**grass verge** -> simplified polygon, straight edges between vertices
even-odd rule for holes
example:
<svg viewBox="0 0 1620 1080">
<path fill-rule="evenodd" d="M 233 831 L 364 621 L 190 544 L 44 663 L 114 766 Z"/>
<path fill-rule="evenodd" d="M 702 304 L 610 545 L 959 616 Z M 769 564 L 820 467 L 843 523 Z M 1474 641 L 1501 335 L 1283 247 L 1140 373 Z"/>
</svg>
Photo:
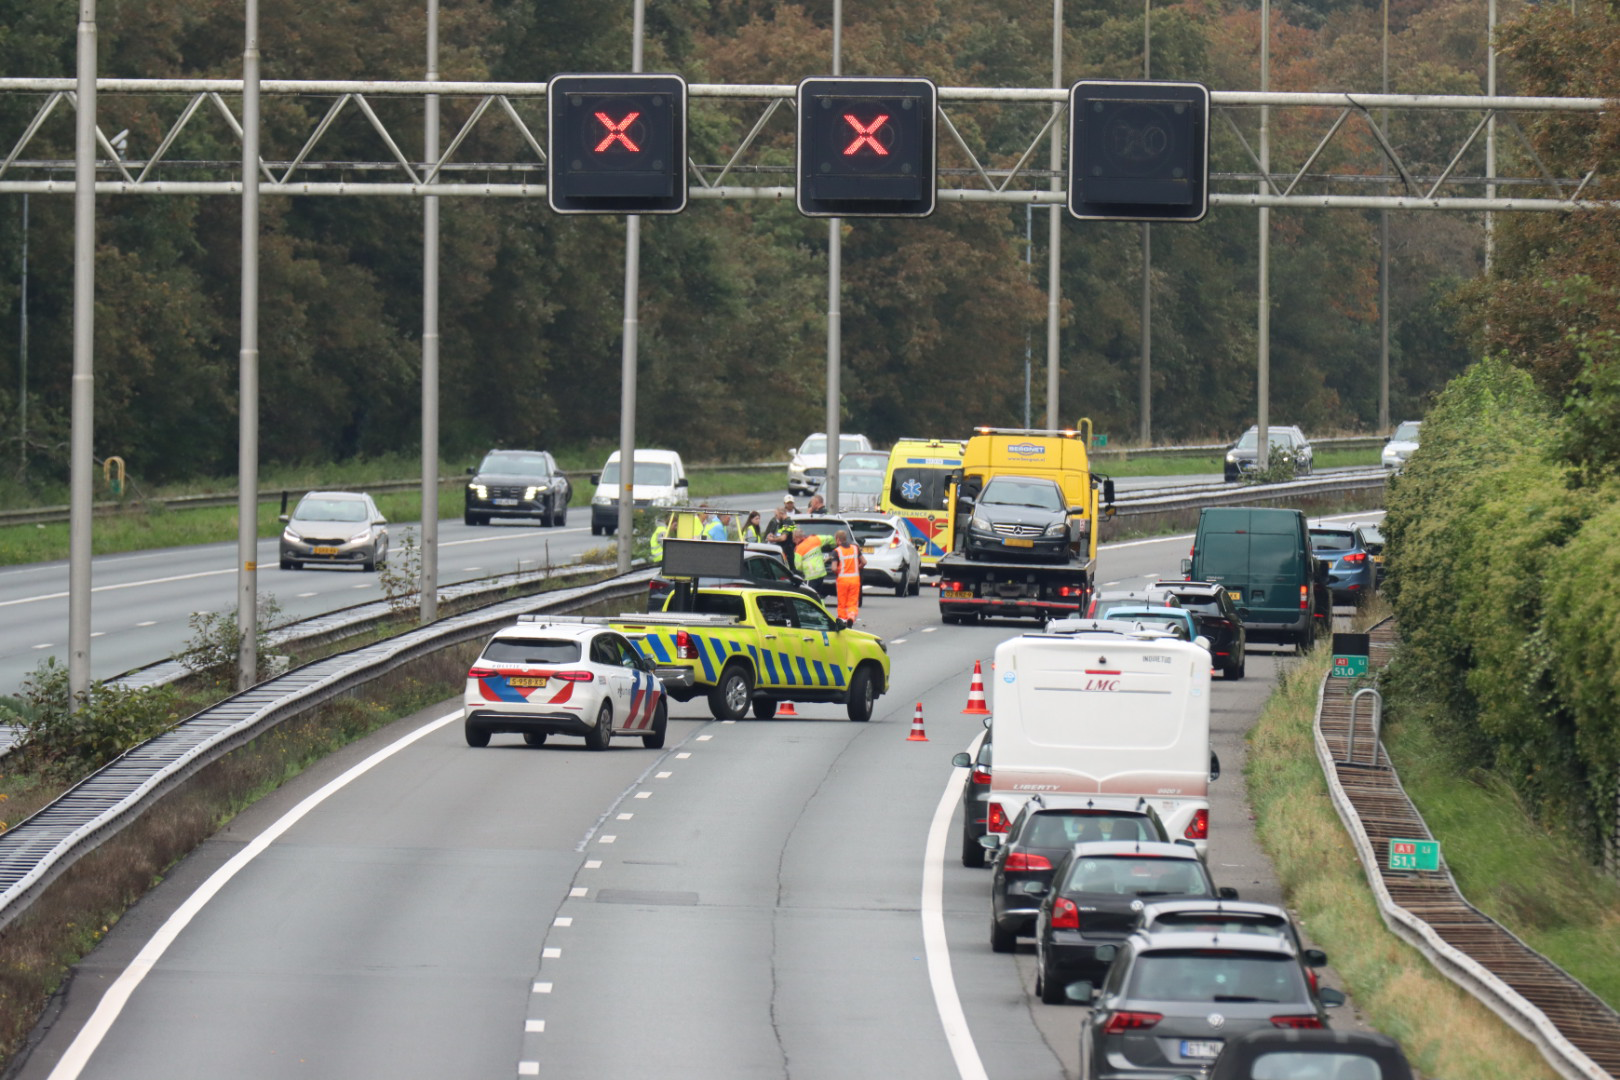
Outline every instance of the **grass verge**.
<svg viewBox="0 0 1620 1080">
<path fill-rule="evenodd" d="M 1128 453 L 1123 457 L 1097 457 L 1094 462 L 1097 472 L 1112 477 L 1173 476 L 1208 474 L 1222 474 L 1224 469 L 1224 457 L 1218 454 L 1205 457 L 1171 457 L 1157 455 L 1133 458 Z M 1361 450 L 1321 450 L 1314 456 L 1314 467 L 1319 469 L 1380 465 L 1380 451 L 1376 449 Z"/>
<path fill-rule="evenodd" d="M 1355 851 L 1329 799 L 1327 786 L 1315 755 L 1312 731 L 1318 686 L 1329 665 L 1329 650 L 1320 646 L 1299 663 L 1289 666 L 1248 737 L 1247 788 L 1261 843 L 1273 861 L 1288 900 L 1311 935 L 1327 952 L 1360 1010 L 1375 1027 L 1399 1040 L 1416 1066 L 1427 1076 L 1476 1080 L 1552 1080 L 1555 1075 L 1536 1050 L 1484 1006 L 1439 973 L 1424 958 L 1385 928 Z"/>
</svg>

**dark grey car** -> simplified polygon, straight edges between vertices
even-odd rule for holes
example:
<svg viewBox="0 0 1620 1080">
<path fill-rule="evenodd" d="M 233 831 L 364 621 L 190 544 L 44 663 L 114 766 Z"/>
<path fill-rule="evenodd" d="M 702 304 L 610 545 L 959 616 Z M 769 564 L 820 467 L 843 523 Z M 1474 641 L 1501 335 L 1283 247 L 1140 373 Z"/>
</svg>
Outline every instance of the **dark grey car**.
<svg viewBox="0 0 1620 1080">
<path fill-rule="evenodd" d="M 1061 487 L 1048 478 L 1001 475 L 992 478 L 975 499 L 963 540 L 963 550 L 969 559 L 1031 559 L 1058 563 L 1067 558 L 1077 535 L 1069 520 L 1070 514 L 1084 513 L 1083 508 L 1069 508 Z"/>
<path fill-rule="evenodd" d="M 279 563 L 282 570 L 301 569 L 307 564 L 330 564 L 359 565 L 363 571 L 374 571 L 386 562 L 389 542 L 385 519 L 369 494 L 331 491 L 308 492 L 299 502 L 292 514 L 280 515 L 284 526 L 279 547 Z"/>
<path fill-rule="evenodd" d="M 1121 943 L 1099 992 L 1083 981 L 1067 988 L 1071 999 L 1095 1003 L 1082 1030 L 1080 1048 L 1082 1074 L 1090 1080 L 1162 1080 L 1207 1076 L 1228 1041 L 1253 1031 L 1327 1028 L 1326 1008 L 1344 1003 L 1344 995 L 1328 988 L 1314 993 L 1292 944 L 1284 938 L 1249 934 L 1171 933 L 1153 934 L 1138 931 Z"/>
<path fill-rule="evenodd" d="M 542 527 L 566 525 L 568 509 L 572 493 L 571 484 L 558 468 L 551 454 L 544 451 L 514 450 L 491 450 L 477 468 L 470 468 L 465 498 L 464 523 L 469 526 L 487 525 L 494 517 L 519 517 L 537 519 Z"/>
</svg>

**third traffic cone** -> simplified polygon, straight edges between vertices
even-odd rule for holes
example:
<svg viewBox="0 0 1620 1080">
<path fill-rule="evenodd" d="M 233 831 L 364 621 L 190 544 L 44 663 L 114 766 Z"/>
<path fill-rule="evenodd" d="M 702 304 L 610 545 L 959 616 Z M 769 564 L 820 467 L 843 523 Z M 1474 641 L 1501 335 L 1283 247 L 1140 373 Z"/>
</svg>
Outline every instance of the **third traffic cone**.
<svg viewBox="0 0 1620 1080">
<path fill-rule="evenodd" d="M 906 741 L 929 741 L 925 733 L 922 705 L 919 701 L 915 707 L 911 731 Z"/>
<path fill-rule="evenodd" d="M 776 715 L 777 718 L 788 717 L 798 717 L 794 704 L 790 701 L 785 701 L 780 704 Z"/>
<path fill-rule="evenodd" d="M 961 711 L 966 715 L 989 715 L 982 674 L 982 665 L 981 661 L 976 660 L 970 685 L 967 706 Z"/>
</svg>

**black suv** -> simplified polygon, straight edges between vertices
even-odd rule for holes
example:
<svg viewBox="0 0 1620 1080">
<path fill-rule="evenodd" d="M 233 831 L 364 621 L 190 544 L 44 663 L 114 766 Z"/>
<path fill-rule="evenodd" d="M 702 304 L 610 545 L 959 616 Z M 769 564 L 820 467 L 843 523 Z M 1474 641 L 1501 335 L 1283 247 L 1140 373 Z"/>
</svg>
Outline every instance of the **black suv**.
<svg viewBox="0 0 1620 1080">
<path fill-rule="evenodd" d="M 1155 603 L 1172 603 L 1191 613 L 1201 636 L 1208 640 L 1215 664 L 1227 679 L 1242 679 L 1246 674 L 1246 634 L 1237 606 L 1225 588 L 1218 584 L 1185 580 L 1162 580 L 1148 585 L 1147 593 Z"/>
<path fill-rule="evenodd" d="M 479 466 L 467 470 L 471 478 L 466 489 L 464 523 L 469 526 L 487 525 L 493 517 L 537 518 L 543 527 L 566 525 L 568 508 L 572 493 L 570 482 L 563 476 L 549 451 L 491 450 Z"/>
</svg>

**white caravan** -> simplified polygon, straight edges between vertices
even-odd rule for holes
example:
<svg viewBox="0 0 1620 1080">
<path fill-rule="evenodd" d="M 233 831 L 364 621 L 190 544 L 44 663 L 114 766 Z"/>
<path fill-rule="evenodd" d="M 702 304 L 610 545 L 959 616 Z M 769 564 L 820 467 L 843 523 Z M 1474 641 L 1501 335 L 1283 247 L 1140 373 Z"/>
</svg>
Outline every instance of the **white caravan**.
<svg viewBox="0 0 1620 1080">
<path fill-rule="evenodd" d="M 1100 628 L 1026 634 L 1003 642 L 996 650 L 991 699 L 994 754 L 988 816 L 989 831 L 1004 831 L 1030 796 L 1040 793 L 1145 797 L 1158 813 L 1173 840 L 1189 840 L 1203 855 L 1208 835 L 1208 784 L 1219 772 L 1210 750 L 1209 729 L 1211 668 L 1208 650 L 1155 630 Z"/>
</svg>

